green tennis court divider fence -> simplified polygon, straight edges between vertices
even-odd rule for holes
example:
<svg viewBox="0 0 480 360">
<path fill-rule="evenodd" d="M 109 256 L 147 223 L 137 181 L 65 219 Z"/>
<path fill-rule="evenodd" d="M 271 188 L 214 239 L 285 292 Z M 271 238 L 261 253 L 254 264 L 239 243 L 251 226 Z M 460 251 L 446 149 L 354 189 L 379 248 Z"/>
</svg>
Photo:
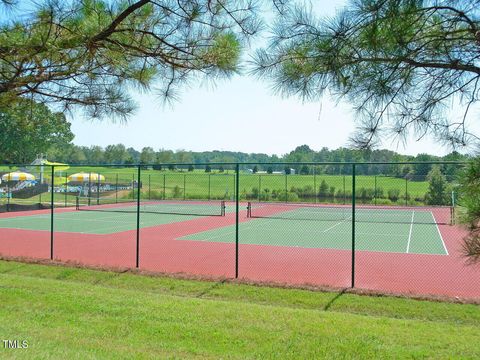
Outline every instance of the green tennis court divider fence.
<svg viewBox="0 0 480 360">
<path fill-rule="evenodd" d="M 330 162 L 278 163 L 214 163 L 131 165 L 75 165 L 70 169 L 57 172 L 56 165 L 45 165 L 40 168 L 29 165 L 1 165 L 0 177 L 16 170 L 35 173 L 40 184 L 48 184 L 48 191 L 35 194 L 35 186 L 26 181 L 9 179 L 0 185 L 1 194 L 0 211 L 42 210 L 46 208 L 50 209 L 50 259 L 55 260 L 56 208 L 78 207 L 83 198 L 87 207 L 101 207 L 108 196 L 108 207 L 117 204 L 123 206 L 128 202 L 136 209 L 135 244 L 135 268 L 141 267 L 141 223 L 144 206 L 155 206 L 169 200 L 175 200 L 188 208 L 201 207 L 197 203 L 221 201 L 220 216 L 231 216 L 225 210 L 225 201 L 233 202 L 232 220 L 231 224 L 234 228 L 234 257 L 232 261 L 232 272 L 235 278 L 241 277 L 240 266 L 242 259 L 242 213 L 248 201 L 247 216 L 252 218 L 262 207 L 269 211 L 294 214 L 296 221 L 304 220 L 333 221 L 325 218 L 331 216 L 344 216 L 335 226 L 351 225 L 350 258 L 351 288 L 356 286 L 356 257 L 358 250 L 357 237 L 357 224 L 368 221 L 367 217 L 379 216 L 371 221 L 396 223 L 396 219 L 381 218 L 374 209 L 398 211 L 396 216 L 404 210 L 412 215 L 410 226 L 411 234 L 416 210 L 422 222 L 455 223 L 454 191 L 458 175 L 465 163 L 453 162 L 400 162 L 352 163 Z M 435 207 L 448 208 L 449 217 L 430 220 L 419 211 Z M 443 187 L 439 190 L 432 187 L 432 176 L 440 177 Z M 84 178 L 72 180 L 71 174 L 82 171 Z M 23 201 L 20 196 L 30 190 L 33 195 Z M 62 201 L 56 201 L 55 194 L 60 191 L 64 192 Z M 199 210 L 201 216 L 214 216 L 215 214 Z M 223 167 L 231 167 L 233 174 L 223 172 Z M 311 219 L 299 218 L 311 216 L 308 212 L 319 213 Z M 48 205 L 43 202 L 46 195 L 50 195 Z M 442 190 L 442 195 L 434 192 Z M 347 210 L 351 215 L 344 215 Z"/>
</svg>

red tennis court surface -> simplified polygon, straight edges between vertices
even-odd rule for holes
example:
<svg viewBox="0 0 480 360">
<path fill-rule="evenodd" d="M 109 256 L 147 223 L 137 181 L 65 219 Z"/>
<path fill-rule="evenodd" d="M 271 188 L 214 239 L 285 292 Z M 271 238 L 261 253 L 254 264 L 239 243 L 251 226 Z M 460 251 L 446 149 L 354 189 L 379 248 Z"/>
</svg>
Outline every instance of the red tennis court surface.
<svg viewBox="0 0 480 360">
<path fill-rule="evenodd" d="M 355 251 L 355 287 L 382 292 L 405 293 L 419 295 L 434 295 L 480 299 L 480 267 L 466 265 L 460 254 L 462 237 L 467 233 L 458 226 L 436 225 L 447 250 L 448 254 L 422 254 L 370 251 Z M 140 269 L 159 272 L 182 273 L 231 278 L 235 276 L 235 233 L 230 242 L 202 241 L 180 239 L 191 235 L 235 225 L 235 213 L 228 212 L 224 217 L 203 217 L 187 218 L 179 216 L 177 221 L 155 226 L 147 226 L 140 229 L 139 255 Z M 242 231 L 239 233 L 239 278 L 262 282 L 274 282 L 292 285 L 309 285 L 340 287 L 350 287 L 352 279 L 352 252 L 348 250 L 247 244 L 242 244 Z M 137 229 L 106 234 L 100 234 L 64 231 L 54 233 L 54 259 L 61 261 L 108 267 L 135 267 Z M 38 259 L 50 258 L 51 240 L 50 231 L 15 228 L 13 221 L 11 226 L 0 227 L 0 255 L 7 257 L 26 257 Z M 44 215 L 46 230 L 49 223 L 49 210 L 0 214 L 0 219 L 7 221 L 14 218 Z M 70 209 L 56 209 L 55 216 L 61 219 L 63 215 L 76 211 Z M 441 213 L 448 210 L 431 208 L 433 216 L 438 219 L 446 215 Z M 247 223 L 254 220 L 247 218 L 246 209 L 240 212 L 240 223 Z"/>
</svg>

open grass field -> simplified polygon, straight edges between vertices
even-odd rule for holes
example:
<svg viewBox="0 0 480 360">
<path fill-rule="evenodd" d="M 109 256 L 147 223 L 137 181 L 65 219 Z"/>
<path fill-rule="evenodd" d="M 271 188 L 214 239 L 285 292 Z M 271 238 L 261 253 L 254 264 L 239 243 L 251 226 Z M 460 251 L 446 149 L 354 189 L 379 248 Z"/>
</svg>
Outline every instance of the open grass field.
<svg viewBox="0 0 480 360">
<path fill-rule="evenodd" d="M 264 287 L 224 282 L 197 281 L 70 268 L 0 261 L 1 339 L 28 340 L 28 349 L 0 349 L 0 357 L 18 359 L 43 359 L 130 358 L 261 359 L 353 358 L 357 359 L 396 358 L 474 359 L 480 357 L 480 309 L 478 305 L 470 305 L 423 301 L 401 298 L 360 296 L 353 294 Z"/>
<path fill-rule="evenodd" d="M 235 179 L 233 171 L 229 169 L 222 173 L 215 171 L 208 173 L 198 170 L 191 172 L 186 171 L 154 170 L 142 170 L 141 174 L 142 192 L 142 198 L 162 198 L 165 194 L 165 198 L 214 199 L 234 199 Z M 240 187 L 240 198 L 255 198 L 259 192 L 263 200 L 275 200 L 275 192 L 280 194 L 287 189 L 291 201 L 296 201 L 295 196 L 290 193 L 295 189 L 302 189 L 312 195 L 318 193 L 322 180 L 327 183 L 329 193 L 334 193 L 336 201 L 340 202 L 351 197 L 352 177 L 348 175 L 286 175 L 276 174 L 250 174 L 246 172 L 241 172 Z M 410 181 L 406 183 L 405 179 L 382 175 L 372 176 L 358 175 L 356 179 L 357 197 L 361 196 L 362 188 L 370 191 L 370 202 L 375 186 L 381 203 L 389 202 L 388 193 L 393 190 L 398 192 L 398 202 L 403 202 L 407 191 L 410 203 L 422 202 L 428 189 L 428 181 Z M 113 184 L 128 185 L 137 180 L 137 169 L 133 168 L 99 167 L 72 167 L 68 171 L 56 173 L 54 180 L 55 186 L 62 187 L 66 182 L 66 176 L 79 172 L 98 173 L 105 176 L 106 183 Z M 66 200 L 62 193 L 55 195 L 55 201 L 59 203 Z M 50 174 L 45 174 L 43 178 L 50 183 Z M 124 197 L 133 196 L 133 191 L 121 195 Z M 42 201 L 48 198 L 48 193 L 42 193 Z M 30 199 L 36 202 L 41 195 L 36 195 Z"/>
</svg>

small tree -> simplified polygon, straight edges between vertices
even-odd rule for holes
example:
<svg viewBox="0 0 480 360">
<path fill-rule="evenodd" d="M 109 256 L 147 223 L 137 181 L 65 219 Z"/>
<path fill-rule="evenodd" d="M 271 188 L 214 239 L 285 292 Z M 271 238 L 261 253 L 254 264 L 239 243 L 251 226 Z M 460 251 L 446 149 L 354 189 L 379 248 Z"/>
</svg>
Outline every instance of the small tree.
<svg viewBox="0 0 480 360">
<path fill-rule="evenodd" d="M 320 183 L 319 191 L 318 193 L 319 197 L 327 197 L 328 195 L 329 187 L 325 180 L 322 180 L 321 185 Z"/>
<path fill-rule="evenodd" d="M 303 165 L 300 170 L 300 174 L 304 175 L 308 175 L 309 173 L 309 169 L 307 165 Z"/>
<path fill-rule="evenodd" d="M 442 205 L 446 204 L 447 200 L 447 184 L 446 180 L 444 176 L 441 172 L 439 166 L 434 166 L 428 173 L 427 177 L 429 184 L 428 190 L 426 196 L 426 200 L 427 204 L 432 205 Z"/>
<path fill-rule="evenodd" d="M 206 173 L 210 173 L 211 171 L 211 166 L 210 165 L 206 165 L 205 171 Z"/>
<path fill-rule="evenodd" d="M 291 173 L 291 169 L 289 167 L 285 167 L 284 169 L 285 175 L 290 175 Z"/>
<path fill-rule="evenodd" d="M 273 171 L 272 167 L 268 167 L 267 170 L 267 174 L 272 174 L 273 172 Z"/>
<path fill-rule="evenodd" d="M 460 177 L 459 198 L 460 205 L 465 209 L 465 213 L 460 220 L 464 223 L 468 225 L 470 232 L 464 239 L 463 248 L 463 254 L 466 256 L 470 263 L 480 263 L 480 196 L 477 194 L 480 194 L 480 158 L 475 158 L 467 167 Z"/>
<path fill-rule="evenodd" d="M 175 165 L 171 164 L 169 165 L 168 166 L 168 170 L 173 171 L 175 170 Z"/>
<path fill-rule="evenodd" d="M 253 168 L 253 170 L 252 170 L 254 174 L 258 172 L 258 167 L 256 164 Z"/>
<path fill-rule="evenodd" d="M 222 173 L 224 172 L 224 167 L 222 166 L 219 167 L 219 172 Z"/>
<path fill-rule="evenodd" d="M 194 170 L 194 166 L 193 165 L 189 165 L 188 167 L 188 171 L 191 172 L 195 171 Z"/>
</svg>

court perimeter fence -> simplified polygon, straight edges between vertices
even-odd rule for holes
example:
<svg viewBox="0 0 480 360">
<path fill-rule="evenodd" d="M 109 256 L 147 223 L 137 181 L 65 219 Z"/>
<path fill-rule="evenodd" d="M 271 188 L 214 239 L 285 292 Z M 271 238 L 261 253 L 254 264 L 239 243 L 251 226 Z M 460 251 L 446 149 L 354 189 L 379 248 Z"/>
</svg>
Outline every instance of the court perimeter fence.
<svg viewBox="0 0 480 360">
<path fill-rule="evenodd" d="M 480 299 L 479 266 L 468 265 L 462 254 L 462 240 L 468 232 L 459 222 L 462 207 L 457 204 L 458 178 L 466 164 L 458 162 L 312 163 L 283 163 L 212 163 L 133 165 L 0 165 L 0 254 L 5 257 L 21 257 L 62 261 L 111 268 L 138 268 L 150 271 L 187 274 L 216 278 L 242 278 L 250 281 L 300 285 L 328 286 L 337 288 L 354 287 L 388 293 L 441 296 Z"/>
</svg>

